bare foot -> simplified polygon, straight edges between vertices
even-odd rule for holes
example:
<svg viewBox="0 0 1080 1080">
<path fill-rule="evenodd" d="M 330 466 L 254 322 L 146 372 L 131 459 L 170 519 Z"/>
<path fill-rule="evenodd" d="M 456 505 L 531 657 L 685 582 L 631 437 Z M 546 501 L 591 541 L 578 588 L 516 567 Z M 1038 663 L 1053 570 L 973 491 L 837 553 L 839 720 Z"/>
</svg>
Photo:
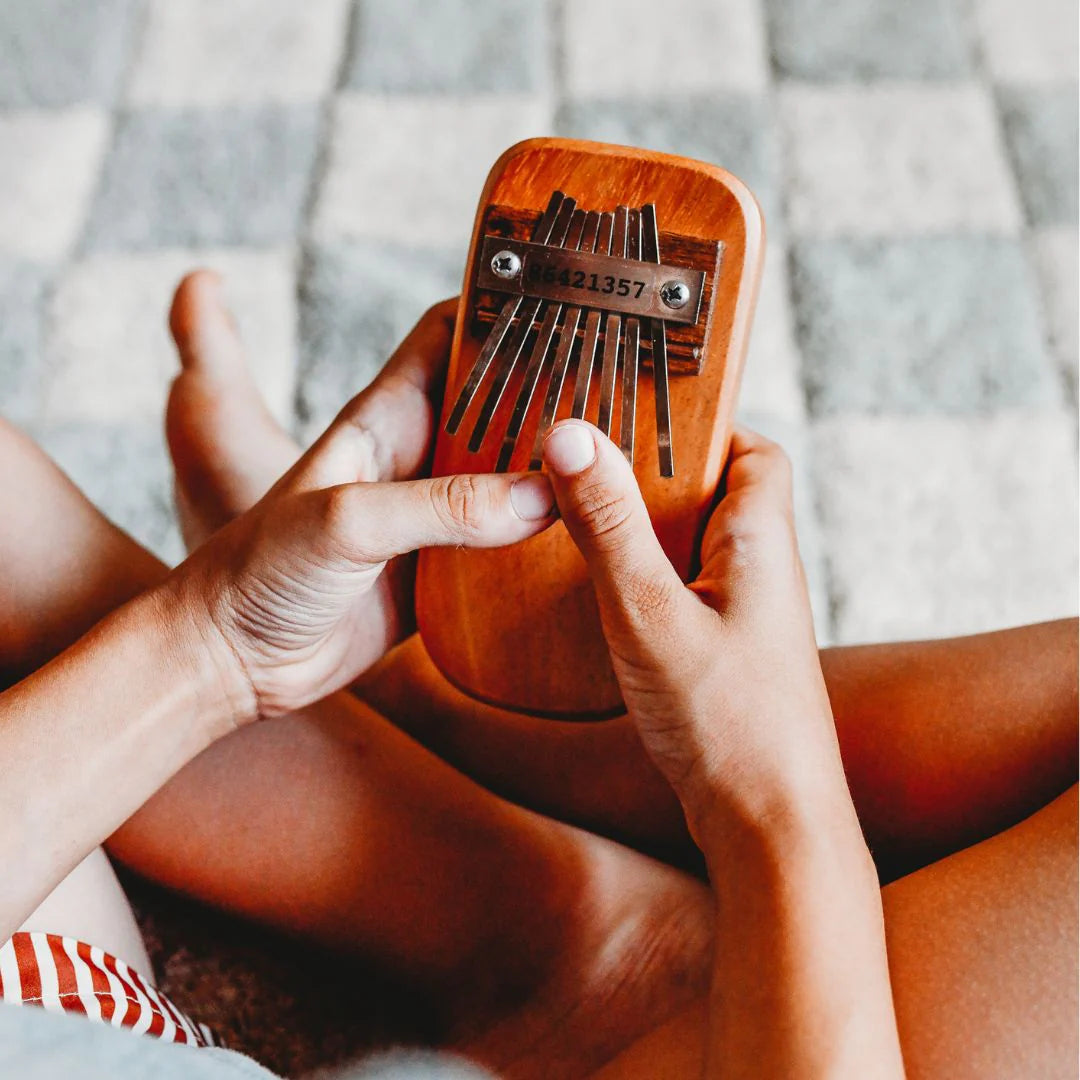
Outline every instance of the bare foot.
<svg viewBox="0 0 1080 1080">
<path fill-rule="evenodd" d="M 185 543 L 190 550 L 239 513 L 251 507 L 296 460 L 301 450 L 270 414 L 250 374 L 234 322 L 224 303 L 220 278 L 212 271 L 200 270 L 186 276 L 177 288 L 168 322 L 179 353 L 182 369 L 171 387 L 166 414 L 166 432 L 174 466 L 176 506 Z"/>
</svg>

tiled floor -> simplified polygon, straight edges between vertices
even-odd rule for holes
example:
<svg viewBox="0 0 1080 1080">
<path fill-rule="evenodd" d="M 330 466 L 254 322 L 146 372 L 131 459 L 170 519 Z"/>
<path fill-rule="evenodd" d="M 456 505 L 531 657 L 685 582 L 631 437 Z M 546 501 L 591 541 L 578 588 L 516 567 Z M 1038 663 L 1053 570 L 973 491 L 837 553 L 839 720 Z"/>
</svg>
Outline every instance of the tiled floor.
<svg viewBox="0 0 1080 1080">
<path fill-rule="evenodd" d="M 173 361 L 161 326 L 171 284 L 186 265 L 209 262 L 225 270 L 260 376 L 279 416 L 307 439 L 364 383 L 426 302 L 456 290 L 475 199 L 487 167 L 506 144 L 542 132 L 633 143 L 717 161 L 747 179 L 763 202 L 770 228 L 769 268 L 742 401 L 747 415 L 787 435 L 805 483 L 802 520 L 822 637 L 842 641 L 874 636 L 947 633 L 1068 610 L 1076 603 L 1075 479 L 1077 139 L 1075 3 L 1054 0 L 1019 6 L 1003 0 L 686 0 L 670 18 L 646 0 L 375 2 L 339 0 L 95 0 L 14 0 L 0 18 L 0 355 L 0 408 L 38 433 L 111 514 L 168 558 L 179 554 L 157 426 Z M 961 551 L 982 553 L 962 575 L 940 573 Z M 1001 466 L 1023 461 L 1016 492 L 1001 483 Z M 392 284 L 403 273 L 415 283 L 407 297 Z"/>
<path fill-rule="evenodd" d="M 179 554 L 159 422 L 173 361 L 163 326 L 171 286 L 186 266 L 209 263 L 223 269 L 260 379 L 279 417 L 309 439 L 369 377 L 426 303 L 457 290 L 475 202 L 487 167 L 507 144 L 546 132 L 624 142 L 710 159 L 745 177 L 760 197 L 770 225 L 769 263 L 742 398 L 746 418 L 785 442 L 796 459 L 801 527 L 822 637 L 838 641 L 962 632 L 1076 610 L 1077 119 L 1076 0 L 685 0 L 670 10 L 649 0 L 226 0 L 7 0 L 0 24 L 0 411 L 29 426 L 111 516 L 169 559 Z"/>
</svg>

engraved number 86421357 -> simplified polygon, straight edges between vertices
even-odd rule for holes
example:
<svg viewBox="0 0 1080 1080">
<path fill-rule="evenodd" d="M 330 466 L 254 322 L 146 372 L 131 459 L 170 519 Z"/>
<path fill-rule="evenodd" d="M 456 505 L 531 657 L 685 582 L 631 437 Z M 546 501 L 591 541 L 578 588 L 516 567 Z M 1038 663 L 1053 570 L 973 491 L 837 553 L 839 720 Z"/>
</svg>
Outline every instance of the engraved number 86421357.
<svg viewBox="0 0 1080 1080">
<path fill-rule="evenodd" d="M 600 275 L 553 264 L 541 265 L 534 262 L 529 265 L 527 275 L 530 280 L 547 284 L 557 284 L 567 287 L 606 294 L 614 294 L 625 297 L 630 295 L 632 289 L 634 298 L 640 298 L 646 286 L 644 281 L 621 278 L 617 278 L 612 275 Z"/>
</svg>

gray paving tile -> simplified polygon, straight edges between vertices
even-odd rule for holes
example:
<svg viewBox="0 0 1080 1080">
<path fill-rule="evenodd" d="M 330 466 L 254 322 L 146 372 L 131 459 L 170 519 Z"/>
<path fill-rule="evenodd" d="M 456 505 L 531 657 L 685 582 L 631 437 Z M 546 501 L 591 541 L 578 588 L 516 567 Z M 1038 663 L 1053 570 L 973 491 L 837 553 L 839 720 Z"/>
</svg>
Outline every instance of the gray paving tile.
<svg viewBox="0 0 1080 1080">
<path fill-rule="evenodd" d="M 33 0 L 4 3 L 0 20 L 0 106 L 61 106 L 85 102 L 108 103 L 115 98 L 124 76 L 139 0 Z"/>
<path fill-rule="evenodd" d="M 1027 217 L 1034 225 L 1075 224 L 1078 216 L 1078 108 L 1077 85 L 1073 83 L 1051 88 L 1023 87 L 1006 87 L 999 91 L 1007 145 L 1020 182 L 1020 190 Z"/>
<path fill-rule="evenodd" d="M 374 0 L 359 0 L 352 26 L 351 52 L 344 83 L 351 88 L 409 93 L 448 92 L 533 91 L 548 87 L 550 80 L 551 47 L 547 6 L 530 0 L 444 0 L 436 5 L 424 0 L 395 0 L 394 4 Z"/>
<path fill-rule="evenodd" d="M 432 303 L 460 291 L 464 254 L 406 248 L 375 241 L 349 243 L 313 249 L 303 261 L 300 290 L 300 334 L 301 352 L 298 407 L 303 436 L 310 439 L 323 429 L 345 403 L 371 380 L 409 329 Z"/>
<path fill-rule="evenodd" d="M 1043 291 L 1043 305 L 1050 348 L 1057 359 L 1075 404 L 1077 394 L 1077 380 L 1080 351 L 1078 309 L 1080 305 L 1080 268 L 1078 264 L 1077 236 L 1075 227 L 1064 226 L 1036 231 L 1032 239 L 1034 261 Z"/>
<path fill-rule="evenodd" d="M 36 417 L 40 400 L 42 381 L 41 357 L 43 337 L 44 308 L 47 274 L 43 267 L 22 261 L 0 259 L 0 415 L 21 425 Z"/>
<path fill-rule="evenodd" d="M 835 80 L 893 77 L 914 78 L 946 78 L 965 75 L 970 69 L 970 49 L 957 0 L 837 0 L 767 0 L 766 5 L 774 64 L 781 75 L 812 80 Z"/>
<path fill-rule="evenodd" d="M 96 422 L 46 423 L 31 426 L 31 433 L 75 483 L 103 513 L 164 561 L 172 565 L 183 557 L 183 547 L 174 515 L 172 495 L 172 471 L 160 423 L 143 425 L 107 424 Z"/>
<path fill-rule="evenodd" d="M 316 148 L 319 115 L 314 105 L 208 110 L 144 109 L 121 114 L 98 195 L 90 214 L 86 242 L 89 249 L 133 249 L 220 244 L 272 244 L 291 239 L 298 228 Z"/>
<path fill-rule="evenodd" d="M 1017 241 L 967 236 L 884 241 L 858 240 L 800 241 L 792 249 L 792 283 L 798 336 L 805 363 L 804 375 L 809 407 L 814 415 L 859 411 L 972 413 L 1005 406 L 1055 404 L 1063 390 L 1045 349 L 1032 272 Z"/>
<path fill-rule="evenodd" d="M 571 102 L 561 107 L 556 116 L 556 131 L 559 135 L 634 146 L 686 156 L 721 166 L 745 181 L 756 194 L 768 220 L 777 212 L 777 149 L 772 112 L 766 99 L 755 96 L 725 95 L 715 97 L 693 96 L 668 100 L 600 100 Z"/>
</svg>

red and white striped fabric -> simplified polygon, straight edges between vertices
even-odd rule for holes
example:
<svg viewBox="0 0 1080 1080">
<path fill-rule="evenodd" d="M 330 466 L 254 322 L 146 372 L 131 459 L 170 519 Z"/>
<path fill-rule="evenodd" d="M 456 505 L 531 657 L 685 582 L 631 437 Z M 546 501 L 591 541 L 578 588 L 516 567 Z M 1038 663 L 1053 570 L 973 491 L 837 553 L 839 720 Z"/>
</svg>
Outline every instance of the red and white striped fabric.
<svg viewBox="0 0 1080 1080">
<path fill-rule="evenodd" d="M 21 931 L 0 946 L 0 1001 L 16 1004 L 37 1004 L 50 1011 L 78 1013 L 94 1020 L 175 1042 L 203 1046 L 216 1045 L 210 1029 L 192 1020 L 127 964 L 102 950 L 60 935 Z"/>
</svg>

